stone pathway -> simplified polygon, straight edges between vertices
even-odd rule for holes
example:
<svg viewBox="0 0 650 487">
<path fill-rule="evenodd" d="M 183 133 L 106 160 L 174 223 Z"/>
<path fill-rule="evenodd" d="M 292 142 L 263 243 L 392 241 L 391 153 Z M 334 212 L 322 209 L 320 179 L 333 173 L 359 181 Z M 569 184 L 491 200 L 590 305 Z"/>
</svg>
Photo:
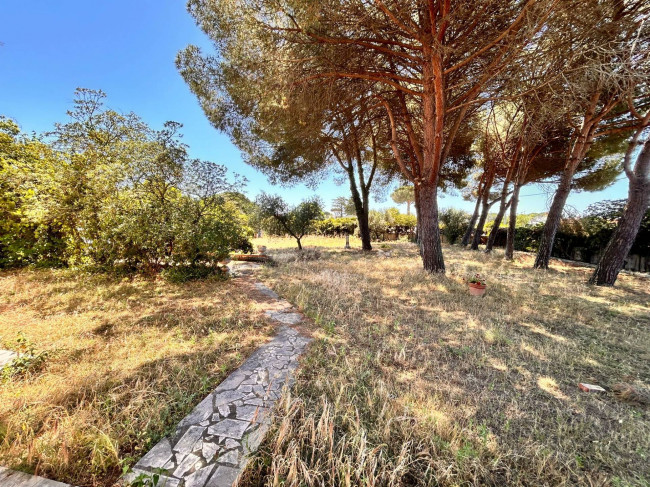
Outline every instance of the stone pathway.
<svg viewBox="0 0 650 487">
<path fill-rule="evenodd" d="M 240 368 L 235 371 L 207 397 L 179 424 L 173 437 L 163 439 L 138 462 L 126 480 L 131 481 L 140 475 L 160 474 L 159 486 L 174 487 L 230 487 L 246 466 L 250 454 L 258 448 L 269 426 L 271 410 L 285 385 L 292 386 L 293 374 L 298 365 L 298 359 L 311 339 L 289 325 L 298 325 L 305 319 L 292 306 L 267 287 L 252 278 L 252 274 L 258 266 L 250 263 L 234 266 L 241 278 L 240 285 L 244 292 L 256 300 L 267 316 L 280 324 L 277 336 L 253 353 Z"/>
<path fill-rule="evenodd" d="M 4 467 L 0 467 L 0 486 L 5 487 L 71 487 L 67 484 L 51 480 L 45 478 L 21 472 L 11 470 Z"/>
</svg>

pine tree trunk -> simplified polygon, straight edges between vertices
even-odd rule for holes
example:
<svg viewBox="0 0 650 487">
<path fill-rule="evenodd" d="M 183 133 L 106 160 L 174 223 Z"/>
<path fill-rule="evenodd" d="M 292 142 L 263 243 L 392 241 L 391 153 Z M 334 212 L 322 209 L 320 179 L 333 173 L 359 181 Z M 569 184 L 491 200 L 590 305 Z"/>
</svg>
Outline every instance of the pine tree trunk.
<svg viewBox="0 0 650 487">
<path fill-rule="evenodd" d="M 615 230 L 589 282 L 598 285 L 613 286 L 636 237 L 642 221 L 650 203 L 650 180 L 648 176 L 650 169 L 650 140 L 645 142 L 644 147 L 639 156 L 636 169 L 630 180 L 627 204 Z"/>
<path fill-rule="evenodd" d="M 437 185 L 422 185 L 419 190 L 418 201 L 419 220 L 418 223 L 420 231 L 421 247 L 421 253 L 424 269 L 429 272 L 445 273 L 445 269 L 440 236 L 438 217 L 437 194 Z"/>
<path fill-rule="evenodd" d="M 416 225 L 415 242 L 418 246 L 421 254 L 421 243 L 420 220 L 420 212 L 419 195 L 419 191 L 415 185 L 414 192 L 414 205 L 416 216 Z"/>
<path fill-rule="evenodd" d="M 369 213 L 367 205 L 365 205 L 361 212 L 362 213 L 357 212 L 357 217 L 359 225 L 359 230 L 360 236 L 362 243 L 362 248 L 364 251 L 368 251 L 372 250 L 371 241 L 371 237 L 369 223 Z"/>
<path fill-rule="evenodd" d="M 514 241 L 516 229 L 516 224 L 517 210 L 521 185 L 517 182 L 515 182 L 511 199 L 511 203 L 509 221 L 506 244 L 505 258 L 512 261 L 514 257 Z"/>
<path fill-rule="evenodd" d="M 465 248 L 468 244 L 478 217 L 481 204 L 482 197 L 479 193 L 476 203 L 474 211 L 468 225 L 468 227 L 462 239 L 461 244 Z"/>
<path fill-rule="evenodd" d="M 488 202 L 489 191 L 487 191 L 483 198 L 482 204 L 482 208 L 479 220 L 475 230 L 471 245 L 471 250 L 477 250 L 480 244 L 481 238 L 483 231 L 484 225 L 486 221 L 490 206 Z"/>
<path fill-rule="evenodd" d="M 366 192 L 361 196 L 356 182 L 354 170 L 350 162 L 348 173 L 351 194 L 355 209 L 355 213 L 358 221 L 360 237 L 362 242 L 362 248 L 364 251 L 368 251 L 372 250 L 370 229 L 368 219 L 369 208 L 368 201 L 369 200 L 368 195 L 369 188 L 366 188 Z M 364 187 L 362 184 L 362 191 Z"/>
<path fill-rule="evenodd" d="M 534 268 L 539 269 L 548 269 L 549 262 L 553 247 L 555 237 L 561 221 L 562 213 L 571 189 L 571 184 L 573 176 L 573 171 L 565 169 L 560 183 L 556 192 L 545 223 L 538 250 L 537 256 L 535 261 Z"/>
<path fill-rule="evenodd" d="M 509 205 L 506 201 L 507 191 L 508 185 L 504 181 L 504 187 L 502 191 L 501 196 L 499 210 L 489 235 L 488 240 L 486 244 L 485 252 L 488 253 L 492 250 L 496 236 L 506 211 Z"/>
</svg>

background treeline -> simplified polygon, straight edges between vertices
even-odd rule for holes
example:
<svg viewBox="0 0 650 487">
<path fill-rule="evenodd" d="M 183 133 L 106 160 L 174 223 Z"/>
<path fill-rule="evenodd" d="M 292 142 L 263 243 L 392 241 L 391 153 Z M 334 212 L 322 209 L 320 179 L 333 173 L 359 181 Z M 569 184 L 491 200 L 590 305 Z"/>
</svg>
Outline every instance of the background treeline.
<svg viewBox="0 0 650 487">
<path fill-rule="evenodd" d="M 505 257 L 512 260 L 516 235 L 519 194 L 527 184 L 552 184 L 555 190 L 540 239 L 534 268 L 547 270 L 570 193 L 603 189 L 623 174 L 629 183 L 628 201 L 590 282 L 611 286 L 631 248 L 650 200 L 650 4 L 646 1 L 598 0 L 482 0 L 470 1 L 402 0 L 386 1 L 191 0 L 188 9 L 212 43 L 215 53 L 191 44 L 178 54 L 177 67 L 214 127 L 225 132 L 242 151 L 244 160 L 278 182 L 317 181 L 333 172 L 348 184 L 364 250 L 371 250 L 369 192 L 397 178 L 413 188 L 404 201 L 415 209 L 422 267 L 429 272 L 445 273 L 438 192 L 461 191 L 477 203 L 461 242 L 474 250 L 492 250 L 502 221 L 508 221 Z M 490 211 L 496 211 L 496 223 L 486 242 L 481 242 Z"/>
<path fill-rule="evenodd" d="M 121 114 L 104 106 L 104 92 L 84 89 L 77 89 L 74 105 L 65 122 L 55 124 L 54 130 L 42 135 L 22 133 L 15 121 L 0 117 L 0 267 L 7 268 L 26 265 L 90 267 L 100 269 L 123 269 L 129 271 L 160 272 L 203 275 L 216 269 L 215 264 L 234 249 L 251 249 L 249 238 L 252 234 L 247 216 L 231 193 L 235 185 L 226 179 L 226 168 L 212 162 L 189 158 L 187 146 L 181 142 L 180 124 L 168 121 L 160 131 L 152 129 L 133 113 Z"/>
</svg>

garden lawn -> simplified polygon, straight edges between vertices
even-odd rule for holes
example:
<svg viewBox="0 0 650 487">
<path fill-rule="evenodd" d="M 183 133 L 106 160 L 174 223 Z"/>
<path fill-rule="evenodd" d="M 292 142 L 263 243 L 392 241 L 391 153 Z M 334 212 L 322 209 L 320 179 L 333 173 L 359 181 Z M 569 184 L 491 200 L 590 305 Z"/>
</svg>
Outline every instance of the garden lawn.
<svg viewBox="0 0 650 487">
<path fill-rule="evenodd" d="M 281 263 L 267 269 L 263 277 L 279 294 L 293 302 L 315 321 L 317 338 L 304 358 L 293 396 L 286 395 L 272 431 L 246 475 L 245 485 L 409 485 L 650 486 L 650 413 L 646 399 L 650 377 L 650 280 L 622 273 L 615 288 L 592 287 L 585 284 L 592 270 L 552 261 L 552 271 L 533 271 L 533 255 L 517 253 L 515 262 L 504 261 L 502 250 L 491 255 L 445 246 L 446 276 L 425 274 L 415 245 L 403 242 L 379 245 L 392 253 L 333 252 L 322 247 L 319 260 L 315 251 L 295 261 L 284 243 L 268 250 Z M 485 297 L 471 297 L 462 278 L 478 272 L 485 275 L 489 284 Z M 602 385 L 611 392 L 587 394 L 577 387 L 580 382 Z"/>
<path fill-rule="evenodd" d="M 0 348 L 16 348 L 21 334 L 32 344 L 36 353 L 48 352 L 41 368 L 32 368 L 22 375 L 0 379 L 0 465 L 41 475 L 78 486 L 112 486 L 126 467 L 130 466 L 163 436 L 173 431 L 180 420 L 273 332 L 232 282 L 210 280 L 174 285 L 162 280 L 119 278 L 60 270 L 22 270 L 0 273 Z"/>
</svg>

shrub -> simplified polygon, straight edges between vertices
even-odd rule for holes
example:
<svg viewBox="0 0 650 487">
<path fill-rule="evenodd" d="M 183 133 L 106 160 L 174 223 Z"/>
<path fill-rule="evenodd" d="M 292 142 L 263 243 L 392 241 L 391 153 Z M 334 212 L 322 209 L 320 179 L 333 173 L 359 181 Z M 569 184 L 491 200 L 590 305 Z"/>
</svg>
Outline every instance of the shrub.
<svg viewBox="0 0 650 487">
<path fill-rule="evenodd" d="M 470 221 L 470 216 L 464 211 L 452 208 L 448 208 L 441 211 L 439 215 L 439 220 L 441 224 L 442 233 L 450 244 L 455 244 L 464 234 Z"/>
</svg>

